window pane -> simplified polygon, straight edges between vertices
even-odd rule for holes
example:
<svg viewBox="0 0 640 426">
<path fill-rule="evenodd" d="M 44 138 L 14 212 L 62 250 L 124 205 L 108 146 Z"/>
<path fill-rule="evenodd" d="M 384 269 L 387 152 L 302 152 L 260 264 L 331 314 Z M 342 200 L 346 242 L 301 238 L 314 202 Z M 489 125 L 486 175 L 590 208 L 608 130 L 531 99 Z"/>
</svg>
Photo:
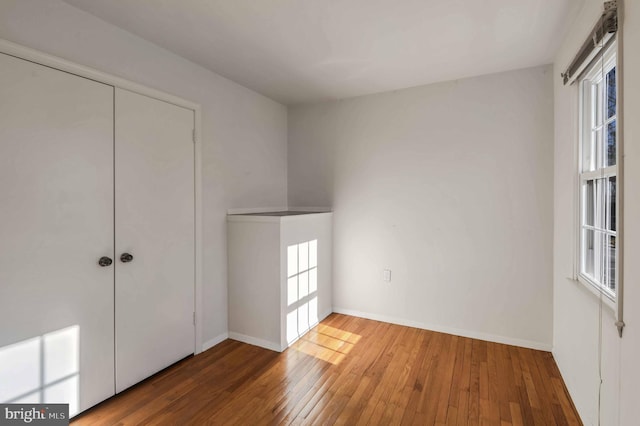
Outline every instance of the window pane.
<svg viewBox="0 0 640 426">
<path fill-rule="evenodd" d="M 613 117 L 616 113 L 616 69 L 614 68 L 608 72 L 607 77 L 607 118 Z"/>
<path fill-rule="evenodd" d="M 608 178 L 606 206 L 606 219 L 607 229 L 612 231 L 616 231 L 616 176 Z"/>
<path fill-rule="evenodd" d="M 607 236 L 605 244 L 605 265 L 604 272 L 605 276 L 604 285 L 615 294 L 616 288 L 615 274 L 616 272 L 616 237 L 612 236 Z"/>
<path fill-rule="evenodd" d="M 595 270 L 594 269 L 595 262 L 594 261 L 595 257 L 594 234 L 594 230 L 583 230 L 582 241 L 582 273 L 583 273 L 593 278 Z"/>
<path fill-rule="evenodd" d="M 611 166 L 616 164 L 616 120 L 614 120 L 608 124 L 607 129 L 607 144 L 606 148 L 607 152 L 607 166 Z"/>
<path fill-rule="evenodd" d="M 595 225 L 594 221 L 595 211 L 595 189 L 594 180 L 589 180 L 591 181 L 586 181 L 583 185 L 583 224 L 593 226 Z"/>
</svg>

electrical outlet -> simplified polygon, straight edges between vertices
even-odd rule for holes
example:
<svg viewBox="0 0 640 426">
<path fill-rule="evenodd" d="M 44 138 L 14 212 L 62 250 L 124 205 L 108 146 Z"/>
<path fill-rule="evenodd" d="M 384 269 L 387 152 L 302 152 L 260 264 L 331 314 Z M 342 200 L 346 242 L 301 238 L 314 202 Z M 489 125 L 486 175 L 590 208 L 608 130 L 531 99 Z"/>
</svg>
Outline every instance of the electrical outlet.
<svg viewBox="0 0 640 426">
<path fill-rule="evenodd" d="M 383 271 L 383 278 L 385 282 L 391 282 L 391 271 L 390 269 L 386 269 L 384 270 Z"/>
</svg>

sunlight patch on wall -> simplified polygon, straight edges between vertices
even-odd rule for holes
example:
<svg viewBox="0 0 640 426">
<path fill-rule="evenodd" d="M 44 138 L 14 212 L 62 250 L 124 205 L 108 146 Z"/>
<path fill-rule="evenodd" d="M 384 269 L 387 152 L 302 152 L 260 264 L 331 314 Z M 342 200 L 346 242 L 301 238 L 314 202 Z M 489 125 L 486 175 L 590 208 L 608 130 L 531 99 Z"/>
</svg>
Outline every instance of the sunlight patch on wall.
<svg viewBox="0 0 640 426">
<path fill-rule="evenodd" d="M 75 325 L 0 348 L 0 403 L 68 403 L 70 417 L 78 412 L 79 398 L 79 326 Z"/>
<path fill-rule="evenodd" d="M 288 246 L 287 251 L 287 302 L 286 333 L 288 345 L 306 333 L 312 327 L 318 323 L 318 306 L 317 293 L 318 261 L 317 257 L 318 239 Z"/>
</svg>

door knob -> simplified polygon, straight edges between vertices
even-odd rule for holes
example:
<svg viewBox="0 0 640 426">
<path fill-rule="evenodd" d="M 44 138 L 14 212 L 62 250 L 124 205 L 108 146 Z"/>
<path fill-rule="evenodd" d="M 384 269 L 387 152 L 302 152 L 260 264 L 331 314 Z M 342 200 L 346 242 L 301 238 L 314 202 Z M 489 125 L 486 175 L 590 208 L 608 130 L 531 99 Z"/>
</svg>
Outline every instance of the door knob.
<svg viewBox="0 0 640 426">
<path fill-rule="evenodd" d="M 98 262 L 99 266 L 104 267 L 111 265 L 113 261 L 112 260 L 112 259 L 106 256 L 104 256 L 100 258 Z"/>
<path fill-rule="evenodd" d="M 128 253 L 123 253 L 120 257 L 121 262 L 126 263 L 131 262 L 133 259 L 133 255 L 132 255 Z"/>
</svg>

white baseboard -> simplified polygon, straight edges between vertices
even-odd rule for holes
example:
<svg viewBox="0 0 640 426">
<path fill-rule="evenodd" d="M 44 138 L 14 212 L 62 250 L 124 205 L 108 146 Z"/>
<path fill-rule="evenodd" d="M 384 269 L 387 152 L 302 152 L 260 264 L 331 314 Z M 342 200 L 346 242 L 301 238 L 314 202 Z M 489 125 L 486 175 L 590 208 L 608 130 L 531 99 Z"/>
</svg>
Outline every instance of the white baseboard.
<svg viewBox="0 0 640 426">
<path fill-rule="evenodd" d="M 281 353 L 283 349 L 280 346 L 280 344 L 273 342 L 234 332 L 229 332 L 228 334 L 230 339 L 236 340 L 245 343 L 252 345 L 257 346 Z"/>
<path fill-rule="evenodd" d="M 427 324 L 402 318 L 393 317 L 363 312 L 336 307 L 334 307 L 332 312 L 368 319 L 422 329 L 439 332 L 486 341 L 516 346 L 539 350 L 548 351 L 552 351 L 552 344 L 508 337 L 473 331 L 437 325 Z"/>
<path fill-rule="evenodd" d="M 282 348 L 282 351 L 294 344 L 297 341 L 303 337 L 315 327 L 319 325 L 322 321 L 332 313 L 334 312 L 331 309 L 323 313 L 318 316 L 318 321 L 312 324 L 310 324 L 309 329 L 303 334 L 295 338 L 295 339 L 288 343 L 287 347 Z"/>
<path fill-rule="evenodd" d="M 293 341 L 289 345 L 282 347 L 277 343 L 254 337 L 234 332 L 228 332 L 228 338 L 252 345 L 257 346 L 274 351 L 278 352 L 282 352 L 291 345 L 302 336 L 300 336 Z M 334 311 L 330 309 L 319 315 L 317 323 L 311 325 L 309 330 L 319 324 L 323 320 L 330 315 Z"/>
<path fill-rule="evenodd" d="M 332 309 L 330 309 L 326 311 L 325 312 L 320 314 L 318 318 L 319 318 L 318 323 L 319 323 L 325 319 L 335 311 Z"/>
<path fill-rule="evenodd" d="M 214 338 L 207 341 L 202 344 L 202 350 L 203 352 L 213 347 L 222 342 L 228 338 L 229 338 L 229 334 L 225 332 L 219 335 Z"/>
</svg>

